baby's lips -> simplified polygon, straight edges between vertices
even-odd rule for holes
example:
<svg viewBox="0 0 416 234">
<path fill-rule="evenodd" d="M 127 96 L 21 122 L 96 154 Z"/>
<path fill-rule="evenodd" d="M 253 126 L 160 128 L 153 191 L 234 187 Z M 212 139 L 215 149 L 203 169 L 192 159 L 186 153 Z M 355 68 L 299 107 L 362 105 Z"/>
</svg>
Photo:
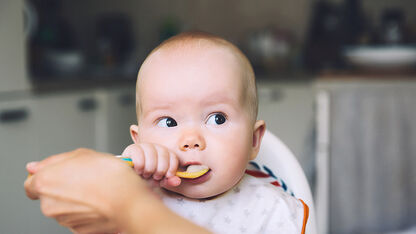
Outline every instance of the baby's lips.
<svg viewBox="0 0 416 234">
<path fill-rule="evenodd" d="M 177 170 L 176 175 L 181 178 L 185 178 L 192 179 L 197 178 L 205 174 L 209 171 L 209 168 L 207 166 L 203 165 L 189 165 L 186 171 L 178 171 Z"/>
</svg>

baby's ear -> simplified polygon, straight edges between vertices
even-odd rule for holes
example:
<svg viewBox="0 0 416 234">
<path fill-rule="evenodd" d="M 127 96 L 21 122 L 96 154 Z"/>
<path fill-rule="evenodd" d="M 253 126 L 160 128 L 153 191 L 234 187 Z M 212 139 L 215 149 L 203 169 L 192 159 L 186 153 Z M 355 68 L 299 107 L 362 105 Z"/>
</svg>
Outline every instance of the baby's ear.
<svg viewBox="0 0 416 234">
<path fill-rule="evenodd" d="M 263 120 L 259 120 L 255 122 L 253 134 L 252 151 L 250 156 L 250 160 L 254 160 L 256 158 L 260 148 L 262 138 L 264 135 L 266 128 L 265 122 Z"/>
<path fill-rule="evenodd" d="M 136 125 L 131 125 L 130 127 L 130 131 L 131 137 L 134 143 L 138 143 L 139 142 L 138 137 L 138 126 Z"/>
</svg>

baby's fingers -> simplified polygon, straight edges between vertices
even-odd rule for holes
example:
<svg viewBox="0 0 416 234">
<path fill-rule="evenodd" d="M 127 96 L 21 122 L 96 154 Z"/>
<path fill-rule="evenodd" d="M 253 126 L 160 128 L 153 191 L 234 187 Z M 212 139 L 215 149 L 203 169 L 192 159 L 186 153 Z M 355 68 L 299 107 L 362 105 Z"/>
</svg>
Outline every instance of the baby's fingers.
<svg viewBox="0 0 416 234">
<path fill-rule="evenodd" d="M 145 158 L 143 149 L 137 145 L 133 144 L 131 144 L 123 151 L 122 156 L 131 158 L 133 162 L 135 172 L 139 175 L 142 175 L 144 170 L 145 164 Z"/>
<path fill-rule="evenodd" d="M 131 144 L 125 148 L 121 155 L 125 157 L 129 157 L 133 154 L 137 152 L 138 146 L 135 144 Z"/>
<path fill-rule="evenodd" d="M 157 163 L 157 169 L 155 173 L 153 174 L 153 178 L 156 180 L 161 180 L 166 174 L 168 170 L 169 166 L 169 152 L 163 147 L 156 146 L 157 154 L 158 152 Z"/>
<path fill-rule="evenodd" d="M 181 183 L 181 179 L 177 176 L 175 175 L 178 168 L 179 163 L 178 158 L 174 153 L 170 152 L 169 155 L 169 168 L 165 178 L 161 181 L 160 186 L 163 187 L 167 188 L 172 187 L 176 187 L 180 185 Z"/>
<path fill-rule="evenodd" d="M 142 176 L 143 178 L 147 179 L 151 177 L 156 171 L 158 162 L 157 150 L 155 148 L 152 144 L 141 144 L 141 147 L 144 153 L 144 163 L 145 161 L 144 170 Z"/>
<path fill-rule="evenodd" d="M 169 152 L 169 168 L 166 174 L 166 177 L 171 178 L 169 177 L 174 177 L 178 168 L 179 164 L 178 158 L 175 153 Z"/>
<path fill-rule="evenodd" d="M 177 176 L 173 176 L 175 177 L 166 178 L 166 177 L 160 182 L 160 186 L 166 188 L 172 187 L 176 187 L 180 185 L 181 183 L 181 179 Z"/>
</svg>

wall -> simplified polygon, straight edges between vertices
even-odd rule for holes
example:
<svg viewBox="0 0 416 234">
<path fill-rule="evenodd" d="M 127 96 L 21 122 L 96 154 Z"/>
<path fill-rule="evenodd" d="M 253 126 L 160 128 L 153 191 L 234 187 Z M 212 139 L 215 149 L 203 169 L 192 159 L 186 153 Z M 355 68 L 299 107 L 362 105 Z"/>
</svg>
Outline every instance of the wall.
<svg viewBox="0 0 416 234">
<path fill-rule="evenodd" d="M 28 81 L 26 77 L 25 58 L 25 44 L 23 20 L 23 0 L 2 0 L 0 3 L 0 92 L 23 90 L 29 87 Z"/>
<path fill-rule="evenodd" d="M 379 26 L 380 19 L 383 12 L 386 8 L 400 8 L 402 9 L 406 19 L 407 25 L 412 28 L 412 31 L 415 32 L 416 30 L 416 1 L 412 0 L 361 0 L 361 4 L 363 9 L 369 20 L 373 23 L 375 27 Z M 326 0 L 337 4 L 342 4 L 345 0 Z"/>
<path fill-rule="evenodd" d="M 76 29 L 79 35 L 90 39 L 83 44 L 87 48 L 91 45 L 94 32 L 93 28 L 95 20 L 99 14 L 110 12 L 122 12 L 128 14 L 134 23 L 134 29 L 135 38 L 139 47 L 138 52 L 142 58 L 159 42 L 159 31 L 164 19 L 168 17 L 173 17 L 182 22 L 185 29 L 197 29 L 211 32 L 223 36 L 239 45 L 249 32 L 269 26 L 275 26 L 279 28 L 290 30 L 299 41 L 304 37 L 306 30 L 310 7 L 312 1 L 308 0 L 263 0 L 259 1 L 245 0 L 230 0 L 226 1 L 214 0 L 209 1 L 203 0 L 177 0 L 139 1 L 131 0 L 119 1 L 114 5 L 114 1 L 108 0 L 97 1 L 95 0 L 87 0 L 85 1 L 66 1 L 64 7 L 66 16 L 72 16 L 76 11 L 76 17 L 72 17 L 71 22 L 73 25 L 77 25 Z"/>
<path fill-rule="evenodd" d="M 241 46 L 248 33 L 269 26 L 273 26 L 283 29 L 289 29 L 294 35 L 297 44 L 301 46 L 308 28 L 312 10 L 313 3 L 319 0 L 261 0 L 257 1 L 247 0 L 230 0 L 226 1 L 214 0 L 209 1 L 205 0 L 168 0 L 148 1 L 128 0 L 118 1 L 116 5 L 112 0 L 86 0 L 84 1 L 65 1 L 64 7 L 66 16 L 76 16 L 71 19 L 73 25 L 77 25 L 76 29 L 80 35 L 87 39 L 83 46 L 87 49 L 93 45 L 94 23 L 100 14 L 108 12 L 122 12 L 130 16 L 134 26 L 133 31 L 138 46 L 137 51 L 141 59 L 154 47 L 159 43 L 159 32 L 161 25 L 167 17 L 172 17 L 183 23 L 184 29 L 198 29 L 218 34 Z M 409 27 L 413 27 L 412 31 L 416 34 L 416 1 L 412 0 L 361 0 L 366 15 L 372 24 L 377 27 L 383 10 L 388 7 L 398 7 L 402 8 L 406 16 Z M 346 0 L 326 0 L 341 5 Z"/>
</svg>

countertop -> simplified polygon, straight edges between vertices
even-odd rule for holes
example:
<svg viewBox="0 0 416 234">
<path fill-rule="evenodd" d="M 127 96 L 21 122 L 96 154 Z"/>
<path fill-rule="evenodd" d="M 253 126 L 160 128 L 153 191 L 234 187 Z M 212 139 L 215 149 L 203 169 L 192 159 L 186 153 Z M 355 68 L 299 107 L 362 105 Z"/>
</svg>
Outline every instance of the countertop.
<svg viewBox="0 0 416 234">
<path fill-rule="evenodd" d="M 301 71 L 297 72 L 290 72 L 275 74 L 264 74 L 256 75 L 256 82 L 259 87 L 275 87 L 279 85 L 294 86 L 300 85 L 303 86 L 311 86 L 311 88 L 334 87 L 359 86 L 365 84 L 395 84 L 403 86 L 416 84 L 416 71 L 398 73 L 366 72 L 361 72 L 347 70 L 343 71 L 325 71 L 313 74 Z M 74 78 L 68 77 L 64 79 L 50 79 L 35 82 L 32 80 L 29 90 L 10 91 L 0 92 L 0 100 L 14 99 L 34 95 L 45 95 L 66 92 L 79 91 L 83 91 L 91 89 L 105 89 L 118 87 L 135 86 L 136 76 L 134 75 L 127 77 L 117 77 L 117 79 L 106 77 L 98 77 L 92 78 L 88 77 Z"/>
</svg>

